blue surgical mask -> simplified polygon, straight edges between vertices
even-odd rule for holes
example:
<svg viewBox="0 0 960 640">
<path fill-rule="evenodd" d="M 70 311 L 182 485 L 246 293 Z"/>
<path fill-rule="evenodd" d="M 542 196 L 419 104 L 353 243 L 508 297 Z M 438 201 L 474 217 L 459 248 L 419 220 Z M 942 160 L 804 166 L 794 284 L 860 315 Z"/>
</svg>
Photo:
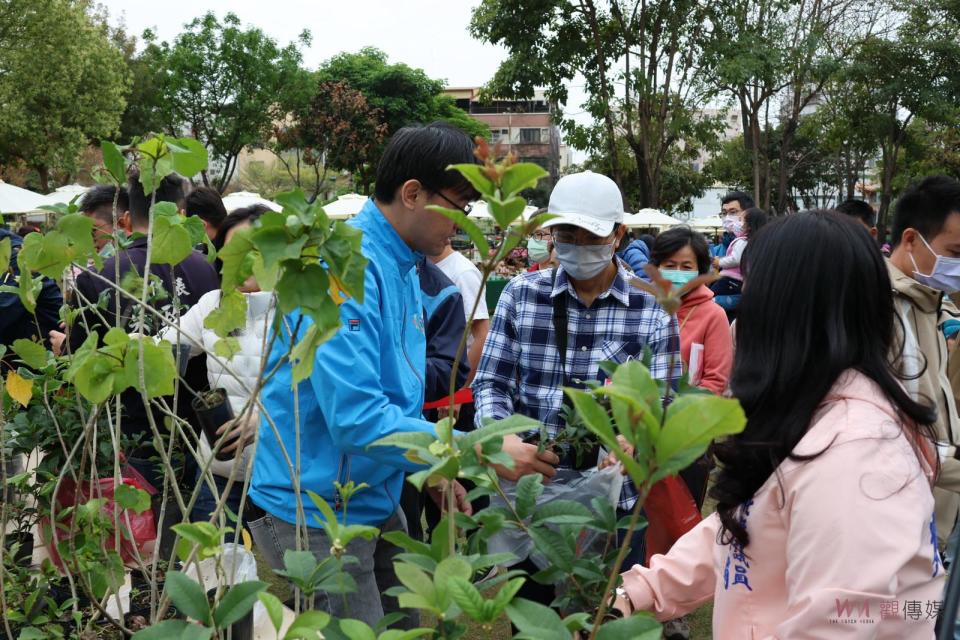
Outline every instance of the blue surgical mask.
<svg viewBox="0 0 960 640">
<path fill-rule="evenodd" d="M 663 278 L 673 283 L 674 287 L 679 288 L 691 281 L 699 275 L 698 271 L 686 270 L 661 270 L 660 273 Z"/>
<path fill-rule="evenodd" d="M 534 262 L 541 263 L 547 261 L 549 258 L 548 244 L 546 240 L 540 240 L 531 238 L 527 242 L 528 255 L 531 261 Z"/>
<path fill-rule="evenodd" d="M 570 277 L 576 280 L 588 280 L 598 275 L 611 263 L 614 253 L 614 244 L 590 245 L 580 245 L 557 242 L 555 246 L 558 260 Z"/>
<path fill-rule="evenodd" d="M 912 254 L 908 254 L 914 266 L 913 278 L 920 283 L 943 292 L 949 295 L 960 291 L 960 258 L 947 257 L 936 253 L 921 234 L 920 238 L 926 247 L 935 257 L 934 266 L 930 274 L 922 274 L 918 269 Z"/>
</svg>

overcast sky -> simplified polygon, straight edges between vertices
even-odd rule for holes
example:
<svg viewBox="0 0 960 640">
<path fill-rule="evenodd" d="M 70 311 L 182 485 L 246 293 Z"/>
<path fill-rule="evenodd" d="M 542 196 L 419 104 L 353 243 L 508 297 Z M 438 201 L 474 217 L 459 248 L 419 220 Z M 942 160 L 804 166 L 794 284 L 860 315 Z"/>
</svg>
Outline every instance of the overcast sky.
<svg viewBox="0 0 960 640">
<path fill-rule="evenodd" d="M 391 60 L 422 68 L 432 77 L 446 80 L 453 86 L 482 85 L 491 77 L 506 54 L 504 49 L 475 40 L 468 33 L 470 17 L 477 0 L 349 0 L 334 2 L 327 0 L 234 0 L 228 3 L 205 0 L 170 0 L 160 3 L 120 0 L 99 0 L 109 11 L 112 23 L 125 22 L 129 32 L 139 35 L 145 28 L 153 28 L 162 40 L 172 40 L 190 20 L 212 10 L 221 18 L 227 10 L 234 12 L 247 25 L 259 27 L 282 45 L 294 41 L 303 28 L 309 29 L 313 37 L 312 46 L 303 52 L 306 65 L 313 69 L 325 60 L 342 51 L 356 51 L 366 46 L 374 46 L 385 51 Z"/>
</svg>

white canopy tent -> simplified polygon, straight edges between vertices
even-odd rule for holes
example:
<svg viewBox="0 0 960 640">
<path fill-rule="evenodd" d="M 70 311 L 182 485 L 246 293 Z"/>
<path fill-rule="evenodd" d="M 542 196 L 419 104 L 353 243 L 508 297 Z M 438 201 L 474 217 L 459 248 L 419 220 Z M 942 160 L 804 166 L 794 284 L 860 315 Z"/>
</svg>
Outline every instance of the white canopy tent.
<svg viewBox="0 0 960 640">
<path fill-rule="evenodd" d="M 633 214 L 627 214 L 624 219 L 624 225 L 629 228 L 668 228 L 682 223 L 682 221 L 667 215 L 655 209 L 647 208 L 649 209 L 643 209 Z"/>
<path fill-rule="evenodd" d="M 49 198 L 55 202 L 60 203 L 67 204 L 77 196 L 81 196 L 87 192 L 89 187 L 77 184 L 71 184 L 69 185 L 65 185 L 58 188 L 48 195 Z"/>
<path fill-rule="evenodd" d="M 4 214 L 19 213 L 23 213 L 37 211 L 43 206 L 55 204 L 58 200 L 52 198 L 48 196 L 36 193 L 7 183 L 0 180 L 0 213 Z"/>
<path fill-rule="evenodd" d="M 715 215 L 704 218 L 698 218 L 691 221 L 689 226 L 695 230 L 704 231 L 710 231 L 724 228 L 720 216 Z"/>
<path fill-rule="evenodd" d="M 340 196 L 334 201 L 323 206 L 324 211 L 330 219 L 346 219 L 357 215 L 362 209 L 369 198 L 366 196 L 354 193 L 348 193 Z"/>
<path fill-rule="evenodd" d="M 468 217 L 473 218 L 480 218 L 493 220 L 493 217 L 490 212 L 487 204 L 484 200 L 480 200 L 473 203 L 473 207 Z M 538 208 L 534 206 L 529 205 L 524 208 L 522 215 L 523 220 L 529 220 L 538 210 Z"/>
<path fill-rule="evenodd" d="M 239 191 L 223 197 L 223 204 L 228 213 L 240 208 L 256 205 L 263 205 L 274 211 L 280 212 L 283 208 L 276 203 L 262 197 L 257 193 Z"/>
</svg>

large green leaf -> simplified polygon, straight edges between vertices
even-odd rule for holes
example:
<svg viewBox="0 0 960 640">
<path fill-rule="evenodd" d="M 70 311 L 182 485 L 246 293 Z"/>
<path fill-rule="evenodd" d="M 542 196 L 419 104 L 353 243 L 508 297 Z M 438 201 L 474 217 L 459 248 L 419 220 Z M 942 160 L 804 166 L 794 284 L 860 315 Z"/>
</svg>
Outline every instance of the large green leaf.
<svg viewBox="0 0 960 640">
<path fill-rule="evenodd" d="M 155 264 L 164 264 L 177 265 L 185 259 L 192 253 L 193 249 L 189 232 L 179 219 L 179 216 L 155 216 L 153 231 L 151 262 Z"/>
<path fill-rule="evenodd" d="M 456 223 L 470 238 L 479 251 L 479 254 L 485 261 L 490 251 L 490 248 L 484 234 L 474 221 L 467 217 L 462 210 L 436 206 L 430 206 L 429 209 L 439 212 Z"/>
<path fill-rule="evenodd" d="M 692 395 L 678 398 L 668 407 L 666 420 L 655 445 L 658 466 L 666 466 L 671 459 L 686 452 L 690 455 L 689 450 L 702 449 L 701 454 L 716 437 L 740 433 L 746 425 L 745 414 L 737 400 L 705 395 Z"/>
<path fill-rule="evenodd" d="M 488 197 L 493 195 L 495 188 L 494 184 L 491 179 L 484 174 L 484 167 L 481 165 L 471 163 L 467 164 L 460 164 L 452 165 L 447 169 L 453 169 L 459 171 L 474 187 L 483 197 Z"/>
<path fill-rule="evenodd" d="M 480 622 L 486 622 L 488 621 L 484 613 L 484 598 L 474 585 L 467 580 L 457 576 L 449 578 L 446 586 L 451 598 L 463 611 L 468 616 L 475 621 Z"/>
<path fill-rule="evenodd" d="M 247 312 L 247 299 L 239 290 L 231 290 L 222 293 L 219 305 L 204 319 L 204 327 L 212 330 L 220 337 L 226 337 L 236 330 L 246 326 Z"/>
<path fill-rule="evenodd" d="M 47 363 L 48 352 L 42 344 L 26 339 L 18 339 L 13 341 L 12 345 L 12 349 L 21 360 L 28 366 L 34 369 L 41 369 L 45 367 Z"/>
<path fill-rule="evenodd" d="M 492 197 L 487 203 L 489 211 L 491 215 L 502 229 L 507 229 L 516 223 L 522 221 L 522 214 L 526 206 L 526 202 L 523 198 L 515 197 L 502 201 Z M 503 247 L 501 247 L 501 252 L 503 251 Z"/>
<path fill-rule="evenodd" d="M 538 473 L 534 473 L 522 477 L 518 482 L 516 488 L 516 494 L 515 507 L 517 514 L 520 518 L 526 518 L 532 514 L 537 500 L 542 493 L 544 489 L 542 482 L 543 476 Z"/>
<path fill-rule="evenodd" d="M 344 634 L 351 640 L 376 640 L 376 634 L 368 625 L 359 620 L 353 619 L 340 619 L 339 625 Z"/>
<path fill-rule="evenodd" d="M 318 640 L 320 637 L 319 632 L 325 628 L 330 623 L 330 615 L 322 611 L 310 610 L 304 612 L 297 616 L 284 636 L 284 640 Z"/>
<path fill-rule="evenodd" d="M 507 606 L 506 610 L 510 619 L 520 632 L 515 638 L 527 638 L 537 640 L 572 640 L 572 634 L 567 628 L 557 613 L 552 609 L 541 604 L 520 598 L 516 599 Z"/>
<path fill-rule="evenodd" d="M 517 163 L 507 168 L 504 172 L 501 183 L 501 190 L 505 197 L 517 194 L 525 189 L 531 188 L 535 188 L 539 181 L 549 175 L 547 171 L 538 165 L 533 163 Z"/>
<path fill-rule="evenodd" d="M 207 168 L 208 162 L 208 153 L 206 147 L 196 139 L 190 138 L 179 138 L 169 147 L 173 153 L 173 169 L 182 176 L 190 178 Z"/>
<path fill-rule="evenodd" d="M 394 564 L 395 574 L 398 580 L 408 589 L 412 592 L 420 596 L 433 606 L 438 606 L 437 597 L 437 590 L 429 575 L 417 566 L 403 562 L 398 562 Z"/>
<path fill-rule="evenodd" d="M 611 621 L 604 624 L 600 627 L 596 636 L 597 640 L 660 640 L 663 632 L 661 624 L 655 618 L 643 613 L 637 613 L 627 618 Z"/>
<path fill-rule="evenodd" d="M 117 505 L 124 509 L 129 509 L 138 514 L 142 513 L 151 507 L 151 499 L 149 494 L 145 490 L 126 484 L 122 483 L 117 485 L 115 492 L 115 500 Z"/>
<path fill-rule="evenodd" d="M 495 438 L 501 438 L 507 435 L 539 430 L 541 426 L 539 422 L 531 418 L 516 414 L 503 419 L 488 422 L 479 428 L 457 438 L 458 447 L 462 450 L 471 448 L 477 444 L 481 444 Z"/>
<path fill-rule="evenodd" d="M 541 523 L 564 524 L 584 524 L 592 522 L 594 518 L 589 509 L 580 503 L 569 500 L 554 500 L 537 508 L 533 515 L 532 523 L 536 525 Z"/>
<path fill-rule="evenodd" d="M 548 558 L 553 565 L 567 572 L 571 571 L 576 558 L 575 551 L 564 537 L 560 533 L 544 527 L 531 527 L 529 531 L 529 536 L 533 541 L 538 551 Z"/>
<path fill-rule="evenodd" d="M 266 591 L 257 594 L 259 601 L 263 604 L 265 609 L 276 632 L 279 633 L 283 622 L 283 605 L 279 598 Z"/>
<path fill-rule="evenodd" d="M 165 590 L 173 603 L 180 612 L 206 625 L 211 624 L 211 614 L 208 600 L 204 591 L 200 584 L 179 571 L 170 571 L 166 573 Z"/>
<path fill-rule="evenodd" d="M 116 144 L 109 141 L 103 140 L 101 143 L 101 149 L 105 168 L 115 183 L 119 185 L 125 184 L 127 179 L 125 162 L 121 150 Z"/>
<path fill-rule="evenodd" d="M 151 338 L 142 338 L 129 343 L 124 363 L 125 375 L 132 386 L 140 387 L 140 375 L 139 371 L 142 363 L 146 397 L 151 398 L 172 395 L 174 391 L 174 381 L 178 375 L 172 351 L 167 343 L 156 344 Z M 143 358 L 141 364 L 140 355 L 140 348 L 141 344 L 143 349 Z"/>
<path fill-rule="evenodd" d="M 228 590 L 219 603 L 213 615 L 213 619 L 217 628 L 224 629 L 238 621 L 251 611 L 260 593 L 267 589 L 267 583 L 259 581 L 249 581 L 234 585 Z"/>
</svg>

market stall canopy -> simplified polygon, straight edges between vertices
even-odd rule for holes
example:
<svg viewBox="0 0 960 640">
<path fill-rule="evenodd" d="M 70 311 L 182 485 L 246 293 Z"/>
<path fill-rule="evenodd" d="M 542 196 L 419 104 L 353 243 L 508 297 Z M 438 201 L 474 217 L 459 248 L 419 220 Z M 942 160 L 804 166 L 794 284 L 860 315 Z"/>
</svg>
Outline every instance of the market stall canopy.
<svg viewBox="0 0 960 640">
<path fill-rule="evenodd" d="M 263 205 L 274 211 L 280 212 L 283 208 L 276 203 L 262 197 L 257 193 L 239 191 L 223 197 L 223 204 L 228 213 L 238 209 L 255 205 Z"/>
<path fill-rule="evenodd" d="M 354 193 L 348 193 L 340 196 L 332 202 L 323 206 L 323 208 L 328 217 L 332 219 L 346 219 L 356 215 L 360 212 L 369 198 L 366 196 Z"/>
<path fill-rule="evenodd" d="M 690 227 L 696 230 L 714 230 L 723 228 L 722 219 L 718 216 L 710 216 L 710 217 L 694 219 L 690 223 Z"/>
<path fill-rule="evenodd" d="M 473 208 L 469 215 L 470 218 L 483 218 L 493 220 L 493 216 L 490 213 L 487 203 L 482 200 L 480 200 L 473 203 Z M 538 211 L 537 207 L 528 204 L 524 209 L 522 214 L 523 220 L 528 220 Z"/>
<path fill-rule="evenodd" d="M 641 209 L 636 213 L 626 215 L 624 219 L 624 225 L 629 228 L 658 228 L 671 227 L 682 223 L 682 221 L 667 215 L 655 209 Z"/>
<path fill-rule="evenodd" d="M 48 198 L 57 203 L 69 204 L 76 196 L 81 196 L 87 192 L 89 187 L 77 184 L 72 184 L 68 185 L 65 185 L 58 188 L 48 195 Z"/>
<path fill-rule="evenodd" d="M 39 210 L 41 206 L 52 205 L 59 200 L 24 189 L 7 183 L 0 180 L 0 213 L 4 214 L 17 213 L 25 213 Z"/>
</svg>

